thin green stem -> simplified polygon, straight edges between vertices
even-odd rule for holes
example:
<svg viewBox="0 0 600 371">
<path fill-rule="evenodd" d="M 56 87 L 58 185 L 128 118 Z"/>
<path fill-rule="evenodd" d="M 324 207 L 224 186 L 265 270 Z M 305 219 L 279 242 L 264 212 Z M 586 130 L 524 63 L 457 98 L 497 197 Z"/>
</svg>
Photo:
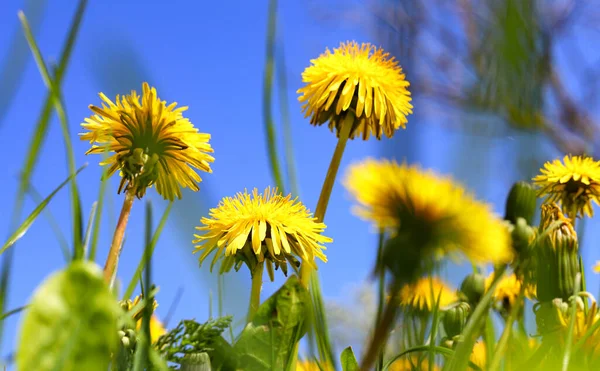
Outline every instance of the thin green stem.
<svg viewBox="0 0 600 371">
<path fill-rule="evenodd" d="M 271 169 L 276 185 L 281 193 L 284 193 L 284 189 L 279 161 L 277 153 L 275 127 L 271 110 L 272 106 L 273 79 L 274 71 L 275 36 L 276 34 L 277 12 L 277 0 L 270 0 L 268 11 L 268 20 L 266 50 L 266 59 L 263 86 L 263 113 L 265 122 L 266 136 L 266 141 L 270 164 Z"/>
<path fill-rule="evenodd" d="M 323 184 L 315 212 L 315 217 L 318 222 L 323 222 L 329 201 L 339 168 L 344 151 L 354 123 L 355 117 L 353 113 L 348 112 L 345 118 L 340 131 L 338 142 L 335 149 Z M 302 263 L 301 267 L 300 278 L 302 283 L 308 287 L 308 284 L 312 271 L 311 265 Z"/>
<path fill-rule="evenodd" d="M 122 209 L 115 230 L 107 259 L 104 268 L 104 277 L 106 282 L 110 283 L 115 272 L 121 251 L 123 239 L 135 196 L 135 192 L 131 191 L 126 191 L 125 197 Z"/>
<path fill-rule="evenodd" d="M 264 261 L 255 266 L 254 270 L 252 273 L 252 282 L 247 320 L 248 324 L 252 320 L 260 304 L 260 296 L 262 287 L 262 283 L 264 266 Z"/>
<path fill-rule="evenodd" d="M 378 305 L 375 325 L 377 325 L 380 321 L 382 316 L 385 303 L 385 271 L 382 267 L 382 263 L 384 240 L 384 231 L 380 230 L 378 238 L 377 262 L 378 270 Z M 376 364 L 376 370 L 382 370 L 383 366 L 384 351 L 382 350 L 379 354 Z"/>
<path fill-rule="evenodd" d="M 523 302 L 525 289 L 524 283 L 521 287 L 519 295 L 515 301 L 513 307 L 511 308 L 509 316 L 506 321 L 504 329 L 491 359 L 489 363 L 488 371 L 493 371 L 497 370 L 500 366 L 501 361 L 506 349 L 508 342 L 513 326 L 514 321 L 517 316 Z"/>
<path fill-rule="evenodd" d="M 568 331 L 565 342 L 565 346 L 562 361 L 562 371 L 567 371 L 569 367 L 571 353 L 573 345 L 573 341 L 575 325 L 577 314 L 577 300 L 572 300 L 570 311 L 570 319 Z M 575 290 L 574 294 L 575 296 L 579 293 L 581 282 L 581 275 L 577 274 L 575 281 Z"/>
</svg>

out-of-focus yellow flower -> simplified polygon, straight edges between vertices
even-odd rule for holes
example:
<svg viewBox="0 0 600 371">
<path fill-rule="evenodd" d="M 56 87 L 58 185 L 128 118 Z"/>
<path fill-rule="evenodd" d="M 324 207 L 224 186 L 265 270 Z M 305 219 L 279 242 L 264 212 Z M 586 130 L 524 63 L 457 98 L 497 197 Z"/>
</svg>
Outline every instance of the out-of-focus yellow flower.
<svg viewBox="0 0 600 371">
<path fill-rule="evenodd" d="M 415 310 L 432 312 L 439 295 L 439 307 L 445 307 L 457 301 L 458 300 L 456 290 L 451 289 L 447 284 L 437 277 L 423 277 L 414 283 L 403 287 L 400 292 L 400 304 Z"/>
<path fill-rule="evenodd" d="M 100 165 L 109 165 L 108 177 L 119 170 L 122 178 L 118 191 L 131 190 L 139 198 L 145 194 L 147 188 L 155 184 L 158 193 L 168 200 L 181 197 L 181 186 L 198 192 L 201 179 L 194 168 L 211 173 L 210 163 L 215 159 L 210 155 L 213 151 L 209 143 L 210 134 L 200 133 L 182 113 L 187 107 L 176 108 L 176 103 L 169 104 L 159 99 L 155 89 L 144 83 L 141 101 L 139 95 L 133 90 L 130 95 L 117 96 L 114 102 L 101 92 L 100 96 L 103 102 L 102 107 L 90 105 L 90 109 L 96 114 L 84 120 L 82 127 L 90 131 L 80 135 L 80 139 L 95 143 L 85 154 L 115 153 Z"/>
<path fill-rule="evenodd" d="M 494 299 L 508 305 L 510 308 L 514 304 L 519 295 L 522 285 L 522 281 L 517 278 L 516 274 L 512 273 L 512 274 L 503 276 L 497 286 L 494 295 L 493 294 Z M 525 289 L 524 293 L 525 297 L 532 299 L 535 298 L 535 285 L 529 285 Z M 489 289 L 495 278 L 494 272 L 491 272 L 485 281 L 486 291 Z"/>
<path fill-rule="evenodd" d="M 596 161 L 590 157 L 568 155 L 564 157 L 562 162 L 557 159 L 551 162 L 546 162 L 544 166 L 541 170 L 541 174 L 533 178 L 534 184 L 540 187 L 539 194 L 541 196 L 547 195 L 545 202 L 560 202 L 563 209 L 573 218 L 577 216 L 583 217 L 584 215 L 593 216 L 592 203 L 600 204 L 600 162 Z"/>
<path fill-rule="evenodd" d="M 409 358 L 403 357 L 393 362 L 388 369 L 390 371 L 410 371 L 421 370 L 425 371 L 429 370 L 429 364 L 427 359 L 423 359 L 419 364 L 419 358 L 414 356 Z M 433 370 L 438 371 L 441 369 L 435 364 Z"/>
<path fill-rule="evenodd" d="M 600 273 L 600 261 L 597 261 L 594 267 L 593 266 L 593 271 L 596 273 Z"/>
<path fill-rule="evenodd" d="M 238 194 L 233 198 L 227 197 L 222 200 L 217 207 L 210 210 L 210 218 L 201 218 L 202 226 L 195 229 L 207 232 L 203 235 L 195 234 L 196 252 L 203 251 L 199 259 L 201 264 L 211 252 L 217 251 L 211 263 L 211 270 L 218 259 L 224 256 L 220 271 L 222 273 L 229 271 L 234 264 L 242 264 L 242 261 L 246 262 L 251 270 L 254 263 L 266 261 L 271 280 L 273 280 L 273 263 L 276 268 L 280 267 L 287 273 L 287 262 L 297 267 L 299 257 L 316 269 L 315 256 L 325 262 L 328 260 L 323 252 L 325 248 L 322 244 L 332 242 L 332 239 L 321 234 L 326 226 L 322 223 L 317 223 L 315 218 L 297 198 L 291 200 L 291 195 L 283 197 L 275 188 L 266 188 L 262 195 L 255 187 L 251 195 L 247 191 Z"/>
<path fill-rule="evenodd" d="M 151 343 L 153 344 L 157 342 L 159 338 L 167 332 L 164 326 L 157 316 L 153 313 L 150 320 L 150 333 Z M 133 313 L 130 313 L 133 319 L 136 320 L 136 329 L 139 331 L 141 328 L 143 321 L 143 311 L 137 311 Z M 125 308 L 128 312 L 132 310 L 142 299 L 142 295 L 137 295 L 132 302 L 129 299 L 126 303 Z M 155 299 L 152 304 L 152 312 L 154 312 L 158 306 L 158 305 Z"/>
<path fill-rule="evenodd" d="M 485 262 L 502 263 L 512 260 L 512 251 L 509 230 L 503 221 L 493 213 L 489 205 L 477 200 L 461 186 L 448 177 L 440 176 L 429 170 L 423 170 L 417 166 L 400 165 L 394 161 L 369 159 L 350 166 L 343 183 L 358 204 L 354 210 L 359 216 L 373 223 L 376 228 L 397 228 L 406 225 L 416 226 L 427 231 L 427 236 L 436 240 L 437 253 L 450 253 L 461 252 L 474 262 Z"/>
<path fill-rule="evenodd" d="M 487 360 L 487 351 L 486 347 L 485 342 L 481 341 L 474 344 L 470 358 L 470 361 L 481 368 L 481 369 L 485 369 L 485 367 Z"/>
<path fill-rule="evenodd" d="M 398 128 L 405 128 L 407 121 L 407 115 L 412 113 L 411 97 L 408 88 L 409 84 L 396 60 L 387 53 L 367 43 L 359 45 L 355 42 L 345 42 L 331 52 L 327 49 L 325 53 L 310 61 L 312 65 L 305 69 L 302 75 L 302 80 L 306 85 L 297 91 L 301 94 L 299 101 L 304 102 L 303 109 L 306 117 L 311 117 L 311 125 L 321 125 L 328 121 L 331 130 L 336 130 L 338 137 L 346 115 L 351 114 L 355 116 L 350 138 L 360 134 L 365 141 L 372 134 L 379 140 L 383 134 L 390 138 Z"/>
<path fill-rule="evenodd" d="M 334 369 L 331 365 L 325 364 L 321 364 L 319 368 L 319 364 L 315 361 L 309 360 L 305 360 L 303 361 L 298 361 L 296 365 L 296 371 L 334 371 Z"/>
</svg>

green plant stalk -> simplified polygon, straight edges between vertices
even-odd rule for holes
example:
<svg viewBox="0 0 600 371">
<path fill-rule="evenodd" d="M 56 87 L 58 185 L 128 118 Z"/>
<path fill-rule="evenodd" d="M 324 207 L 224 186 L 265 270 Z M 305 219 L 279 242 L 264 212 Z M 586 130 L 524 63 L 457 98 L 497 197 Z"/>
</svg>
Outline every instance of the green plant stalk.
<svg viewBox="0 0 600 371">
<path fill-rule="evenodd" d="M 380 321 L 382 316 L 385 303 L 385 271 L 382 267 L 382 261 L 384 241 L 384 231 L 380 230 L 378 238 L 377 262 L 378 270 L 378 303 L 376 319 L 375 324 L 377 325 Z M 384 357 L 384 353 L 383 349 L 379 353 L 378 358 L 376 364 L 376 370 L 382 370 L 383 366 Z"/>
<path fill-rule="evenodd" d="M 569 367 L 570 358 L 571 354 L 574 331 L 576 319 L 577 301 L 573 300 L 570 307 L 571 315 L 567 336 L 565 340 L 565 346 L 562 361 L 562 371 L 567 371 Z M 581 282 L 581 275 L 577 274 L 575 281 L 575 288 L 574 297 L 578 294 Z"/>
<path fill-rule="evenodd" d="M 352 112 L 348 112 L 345 117 L 340 132 L 338 141 L 325 178 L 315 212 L 315 217 L 318 222 L 323 222 L 331 194 L 337 175 L 343 154 L 353 126 L 355 118 L 354 114 Z M 312 273 L 312 269 L 310 265 L 303 262 L 301 266 L 300 279 L 307 287 Z"/>
<path fill-rule="evenodd" d="M 122 300 L 126 300 L 132 297 L 134 291 L 138 281 L 142 276 L 142 272 L 144 268 L 148 262 L 146 259 L 146 254 L 143 254 L 137 267 L 123 296 Z M 165 210 L 149 244 L 150 253 L 151 257 L 153 254 L 159 238 L 165 225 L 173 205 L 173 202 L 170 202 Z"/>
<path fill-rule="evenodd" d="M 284 150 L 286 170 L 291 193 L 295 196 L 299 196 L 299 190 L 294 159 L 292 135 L 291 125 L 289 115 L 289 107 L 287 91 L 287 83 L 285 57 L 284 48 L 283 50 L 284 42 L 279 42 L 277 47 L 278 57 L 276 67 L 277 76 L 280 107 L 283 128 Z"/>
<path fill-rule="evenodd" d="M 104 269 L 104 277 L 106 282 L 110 284 L 114 273 L 115 273 L 121 251 L 123 239 L 135 197 L 135 192 L 129 190 L 125 193 L 125 197 L 121 212 L 114 233 L 113 238 L 105 264 Z"/>
<path fill-rule="evenodd" d="M 379 322 L 376 327 L 364 357 L 361 363 L 360 369 L 364 371 L 370 370 L 378 355 L 381 349 L 386 342 L 389 335 L 390 329 L 394 322 L 398 311 L 400 299 L 399 295 L 400 283 L 396 281 L 394 281 L 390 290 L 393 294 L 388 303 Z"/>
<path fill-rule="evenodd" d="M 269 156 L 271 171 L 273 175 L 275 183 L 281 193 L 284 193 L 284 190 L 280 166 L 277 153 L 275 127 L 271 110 L 272 106 L 272 93 L 274 68 L 275 41 L 277 17 L 277 0 L 270 0 L 269 4 L 268 13 L 267 39 L 266 46 L 266 59 L 263 86 L 263 111 L 265 127 L 267 149 Z"/>
<path fill-rule="evenodd" d="M 252 281 L 248 312 L 247 317 L 247 322 L 250 323 L 256 312 L 260 304 L 260 297 L 262 286 L 263 275 L 264 267 L 264 261 L 255 266 L 254 270 L 252 273 Z"/>
<path fill-rule="evenodd" d="M 477 334 L 480 328 L 481 322 L 487 314 L 493 295 L 498 284 L 506 271 L 506 267 L 504 266 L 494 271 L 494 280 L 490 287 L 474 310 L 463 332 L 463 340 L 459 342 L 456 348 L 454 357 L 445 365 L 443 370 L 459 371 L 463 371 L 466 367 L 475 342 L 476 342 Z"/>
<path fill-rule="evenodd" d="M 100 227 L 103 208 L 105 202 L 106 186 L 108 182 L 106 178 L 107 176 L 109 167 L 105 166 L 102 171 L 102 176 L 101 178 L 97 202 L 96 216 L 94 220 L 94 223 L 92 231 L 92 236 L 90 244 L 89 255 L 89 261 L 95 261 L 96 257 L 98 241 L 100 234 Z M 103 160 L 106 160 L 108 157 L 108 149 L 107 147 L 103 155 Z"/>
<path fill-rule="evenodd" d="M 520 309 L 520 305 L 524 297 L 525 287 L 524 283 L 521 287 L 520 292 L 511 309 L 509 316 L 506 321 L 504 329 L 493 353 L 493 355 L 488 365 L 488 371 L 496 371 L 500 366 L 502 358 L 506 350 L 511 333 L 514 321 L 517 316 Z"/>
</svg>

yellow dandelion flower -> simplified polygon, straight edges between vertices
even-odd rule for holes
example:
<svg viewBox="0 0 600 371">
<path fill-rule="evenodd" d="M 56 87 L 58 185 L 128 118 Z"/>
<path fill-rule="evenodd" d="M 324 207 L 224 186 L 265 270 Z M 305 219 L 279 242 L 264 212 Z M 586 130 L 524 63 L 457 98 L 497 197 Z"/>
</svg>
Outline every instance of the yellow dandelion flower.
<svg viewBox="0 0 600 371">
<path fill-rule="evenodd" d="M 512 274 L 503 276 L 500 281 L 496 287 L 495 291 L 493 296 L 495 300 L 500 302 L 504 304 L 510 308 L 514 304 L 520 293 L 522 285 L 522 281 L 517 278 L 516 274 L 512 273 Z M 493 282 L 495 277 L 494 272 L 493 272 L 486 278 L 485 283 L 486 291 L 488 290 Z M 531 288 L 530 291 L 525 290 L 524 295 L 527 293 L 531 294 Z"/>
<path fill-rule="evenodd" d="M 317 223 L 315 218 L 297 198 L 292 199 L 291 195 L 283 196 L 275 189 L 268 187 L 262 195 L 255 187 L 251 195 L 247 191 L 238 194 L 233 198 L 225 197 L 216 208 L 210 210 L 210 218 L 201 218 L 202 226 L 195 229 L 207 232 L 203 235 L 195 234 L 196 252 L 203 251 L 199 259 L 201 264 L 212 251 L 217 251 L 210 266 L 211 270 L 218 259 L 224 256 L 220 272 L 228 272 L 235 263 L 237 269 L 245 261 L 251 269 L 258 262 L 266 261 L 271 280 L 273 280 L 273 263 L 276 269 L 280 267 L 287 274 L 287 261 L 296 269 L 299 263 L 297 257 L 307 262 L 316 270 L 315 257 L 327 262 L 322 243 L 332 242 L 331 238 L 321 235 L 326 226 L 322 223 Z"/>
<path fill-rule="evenodd" d="M 485 369 L 485 367 L 487 360 L 487 351 L 486 347 L 485 342 L 481 341 L 476 343 L 475 344 L 472 350 L 471 356 L 470 357 L 470 361 L 482 369 Z"/>
<path fill-rule="evenodd" d="M 419 357 L 412 357 L 408 358 L 406 357 L 402 357 L 391 364 L 388 369 L 390 371 L 406 371 L 425 370 L 429 370 L 428 360 L 424 359 L 419 362 Z M 441 369 L 437 365 L 433 365 L 433 370 L 437 371 Z"/>
<path fill-rule="evenodd" d="M 592 203 L 600 204 L 600 162 L 596 161 L 592 157 L 576 156 L 570 156 L 568 155 L 564 157 L 562 162 L 557 159 L 551 162 L 546 162 L 541 170 L 541 174 L 532 179 L 539 188 L 539 196 L 547 195 L 545 202 L 549 203 L 553 202 L 557 202 L 561 203 L 564 210 L 573 218 L 577 216 L 583 217 L 584 215 L 593 216 Z"/>
<path fill-rule="evenodd" d="M 405 128 L 407 121 L 407 115 L 412 113 L 411 97 L 408 88 L 409 84 L 396 60 L 387 53 L 367 43 L 359 45 L 355 42 L 345 42 L 332 52 L 328 50 L 316 59 L 311 60 L 311 64 L 302 74 L 303 81 L 306 85 L 297 91 L 301 94 L 299 101 L 304 102 L 302 109 L 306 117 L 311 117 L 311 124 L 317 126 L 329 121 L 329 128 L 339 136 L 345 116 L 350 112 L 354 117 L 354 123 L 350 135 L 350 139 L 359 134 L 366 140 L 372 134 L 379 140 L 383 134 L 390 138 L 398 128 Z"/>
<path fill-rule="evenodd" d="M 90 108 L 95 114 L 85 120 L 81 127 L 90 131 L 81 134 L 80 138 L 94 144 L 85 154 L 101 154 L 105 152 L 115 153 L 100 165 L 109 165 L 108 177 L 119 170 L 122 178 L 119 188 L 119 193 L 123 190 L 131 190 L 139 199 L 143 196 L 147 188 L 155 184 L 158 193 L 168 200 L 181 197 L 181 186 L 198 192 L 201 179 L 194 168 L 211 173 L 210 163 L 215 159 L 210 155 L 213 151 L 209 143 L 210 134 L 201 133 L 182 114 L 188 107 L 175 108 L 177 103 L 168 104 L 159 99 L 155 89 L 144 83 L 141 101 L 139 95 L 133 90 L 130 95 L 117 96 L 114 103 L 104 93 L 99 94 L 103 102 L 101 108 L 90 104 Z"/>
<path fill-rule="evenodd" d="M 157 342 L 159 338 L 167 332 L 164 326 L 157 316 L 153 313 L 150 320 L 150 331 L 151 343 L 153 344 Z M 139 331 L 141 328 L 143 321 L 143 310 L 139 310 L 131 314 L 132 318 L 136 321 L 136 329 Z M 142 299 L 142 295 L 138 295 L 133 301 L 129 300 L 126 303 L 125 308 L 128 312 L 132 310 Z M 154 312 L 158 306 L 158 304 L 155 299 L 152 304 L 152 312 Z"/>
<path fill-rule="evenodd" d="M 373 223 L 376 228 L 398 228 L 403 223 L 427 229 L 429 238 L 436 239 L 437 252 L 461 252 L 474 262 L 507 263 L 512 257 L 512 251 L 509 231 L 503 220 L 493 213 L 489 205 L 478 200 L 450 178 L 438 175 L 431 171 L 422 169 L 417 166 L 400 165 L 394 161 L 368 159 L 363 162 L 351 165 L 344 180 L 344 185 L 359 205 L 353 208 L 357 215 Z"/>
<path fill-rule="evenodd" d="M 437 277 L 423 277 L 414 283 L 403 287 L 400 292 L 400 304 L 416 310 L 432 312 L 439 295 L 439 308 L 445 307 L 457 301 L 458 300 L 456 290 L 451 289 L 444 281 Z"/>
</svg>

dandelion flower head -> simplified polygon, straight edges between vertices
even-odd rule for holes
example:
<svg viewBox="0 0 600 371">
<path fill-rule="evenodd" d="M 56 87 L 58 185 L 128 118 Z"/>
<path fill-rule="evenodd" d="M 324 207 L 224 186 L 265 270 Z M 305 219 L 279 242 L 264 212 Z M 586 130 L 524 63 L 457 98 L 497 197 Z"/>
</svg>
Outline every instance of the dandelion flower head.
<svg viewBox="0 0 600 371">
<path fill-rule="evenodd" d="M 349 138 L 361 135 L 365 141 L 373 134 L 379 140 L 383 134 L 390 138 L 398 128 L 405 128 L 408 115 L 412 113 L 411 97 L 408 88 L 409 84 L 396 60 L 387 53 L 367 43 L 359 45 L 355 42 L 342 43 L 332 52 L 327 49 L 325 53 L 311 61 L 311 66 L 307 67 L 301 76 L 305 86 L 297 91 L 302 94 L 299 99 L 303 104 L 304 117 L 311 117 L 311 125 L 321 125 L 329 121 L 329 128 L 339 136 L 345 117 L 349 114 L 354 115 L 354 123 Z"/>
<path fill-rule="evenodd" d="M 80 138 L 94 144 L 85 154 L 96 154 L 111 153 L 113 154 L 100 164 L 109 166 L 106 176 L 110 176 L 119 170 L 122 177 L 118 192 L 124 190 L 131 191 L 140 199 L 149 187 L 155 184 L 158 193 L 168 200 L 181 197 L 181 187 L 189 188 L 195 191 L 199 190 L 200 175 L 193 168 L 211 173 L 210 163 L 215 160 L 210 154 L 213 150 L 209 143 L 210 134 L 201 133 L 182 114 L 188 107 L 175 108 L 177 103 L 168 104 L 159 99 L 155 89 L 144 83 L 141 97 L 133 90 L 130 95 L 117 96 L 114 102 L 101 92 L 100 97 L 103 102 L 101 107 L 89 105 L 94 114 L 81 125 L 87 132 L 80 134 Z"/>
<path fill-rule="evenodd" d="M 276 269 L 280 267 L 287 275 L 287 261 L 295 268 L 299 264 L 297 258 L 304 260 L 316 269 L 315 258 L 327 262 L 323 244 L 332 242 L 332 239 L 322 235 L 326 225 L 318 221 L 297 198 L 292 199 L 291 195 L 283 196 L 274 188 L 268 187 L 261 195 L 256 188 L 250 194 L 246 191 L 239 193 L 234 197 L 225 197 L 216 208 L 210 210 L 210 217 L 201 219 L 202 226 L 195 229 L 207 232 L 202 235 L 195 234 L 196 252 L 201 252 L 199 259 L 201 264 L 211 252 L 216 251 L 211 264 L 211 270 L 219 258 L 223 257 L 220 273 L 228 272 L 235 264 L 237 270 L 244 261 L 252 265 L 266 261 L 271 280 L 273 280 L 273 264 Z"/>
<path fill-rule="evenodd" d="M 344 185 L 358 205 L 353 208 L 359 217 L 371 222 L 378 229 L 395 229 L 404 226 L 409 230 L 417 227 L 436 240 L 435 245 L 438 253 L 462 253 L 475 262 L 485 262 L 499 263 L 508 262 L 513 258 L 509 230 L 505 223 L 494 213 L 489 205 L 478 200 L 450 178 L 441 176 L 429 170 L 424 170 L 417 166 L 401 165 L 394 161 L 368 159 L 362 162 L 351 165 L 344 179 Z"/>
<path fill-rule="evenodd" d="M 439 307 L 443 308 L 457 301 L 458 299 L 456 291 L 452 289 L 443 281 L 437 277 L 423 277 L 414 283 L 402 287 L 400 294 L 400 305 L 416 310 L 430 312 L 433 310 L 439 295 Z"/>
<path fill-rule="evenodd" d="M 563 209 L 568 214 L 573 217 L 577 216 L 582 217 L 585 215 L 593 216 L 592 203 L 600 204 L 600 163 L 592 158 L 583 156 L 572 156 L 568 155 L 564 157 L 562 163 L 558 158 L 551 162 L 546 162 L 540 172 L 542 173 L 533 178 L 533 183 L 540 188 L 538 192 L 539 196 L 547 195 L 545 202 L 550 203 L 555 202 L 560 203 Z"/>
</svg>

